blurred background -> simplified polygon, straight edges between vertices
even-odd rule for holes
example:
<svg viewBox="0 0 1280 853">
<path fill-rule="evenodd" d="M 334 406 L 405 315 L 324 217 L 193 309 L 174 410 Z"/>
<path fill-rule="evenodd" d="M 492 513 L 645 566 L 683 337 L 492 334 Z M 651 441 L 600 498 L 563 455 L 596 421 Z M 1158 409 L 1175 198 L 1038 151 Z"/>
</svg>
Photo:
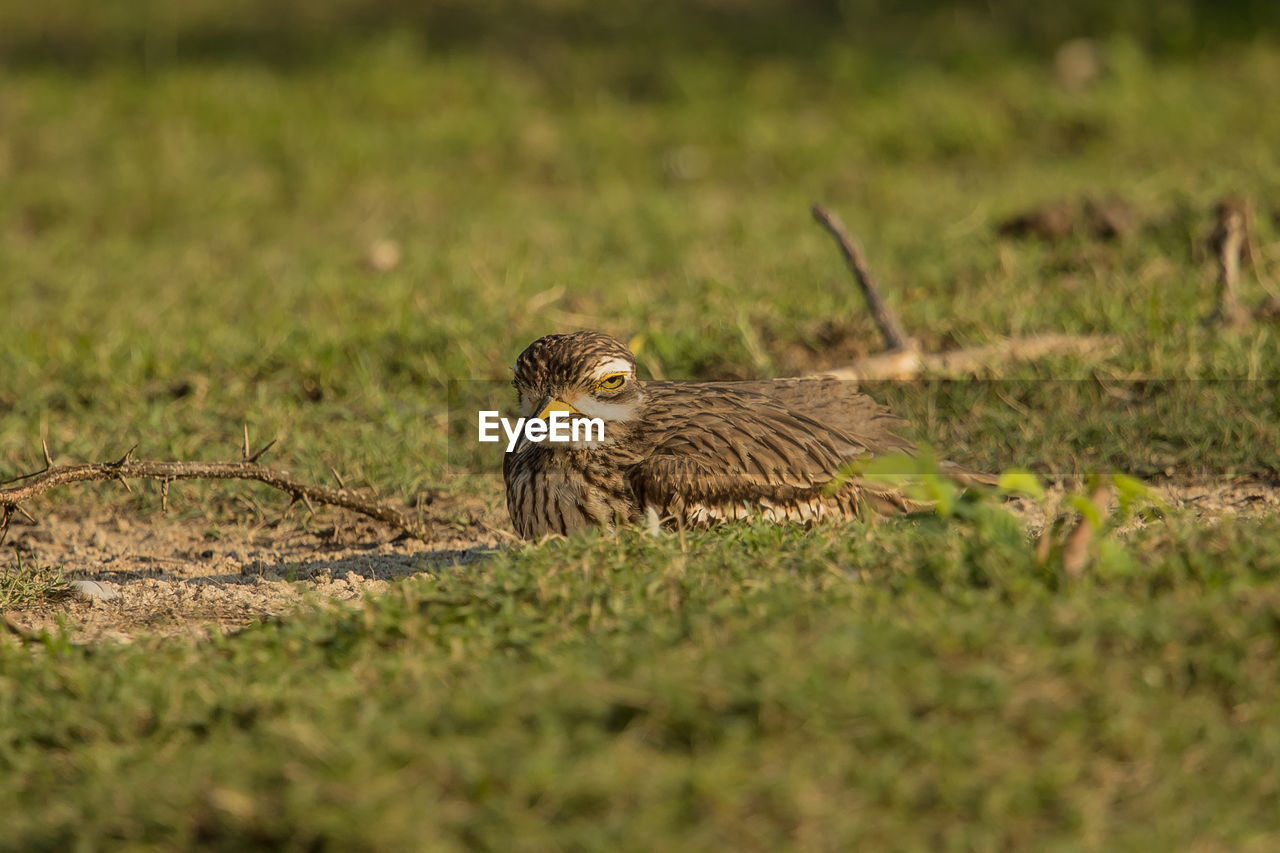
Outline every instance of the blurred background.
<svg viewBox="0 0 1280 853">
<path fill-rule="evenodd" d="M 285 459 L 320 476 L 330 467 L 407 493 L 445 481 L 447 384 L 450 380 L 504 381 L 515 354 L 539 334 L 596 326 L 634 343 L 647 375 L 689 379 L 784 375 L 838 365 L 880 349 L 879 338 L 828 237 L 810 221 L 808 204 L 820 199 L 843 215 L 910 331 L 931 351 L 1042 331 L 1121 335 L 1123 347 L 1100 363 L 1059 360 L 1023 373 L 1061 377 L 1260 377 L 1277 373 L 1274 323 L 1223 336 L 1198 325 L 1212 307 L 1213 260 L 1204 247 L 1220 197 L 1241 196 L 1251 205 L 1256 252 L 1243 284 L 1246 302 L 1261 302 L 1276 274 L 1275 217 L 1280 216 L 1278 4 L 1187 0 L 1070 3 L 703 0 L 473 2 L 192 0 L 183 3 L 58 1 L 0 6 L 0 467 L 38 468 L 40 436 L 71 457 L 96 458 L 143 439 L 146 456 L 219 457 L 235 451 L 243 422 L 259 437 L 281 436 Z M 1006 226 L 1049 205 L 1115 205 L 1122 217 L 1113 234 L 1082 226 L 1046 234 Z M 977 440 L 971 461 L 1000 463 L 1009 447 Z"/>
<path fill-rule="evenodd" d="M 199 0 L 178 4 L 123 0 L 106 8 L 89 0 L 56 0 L 5 11 L 3 42 L 11 62 L 83 66 L 101 61 L 160 62 L 176 59 L 250 59 L 273 63 L 331 61 L 331 52 L 397 31 L 412 35 L 425 47 L 445 51 L 506 49 L 527 62 L 565 48 L 628 54 L 638 61 L 710 49 L 725 61 L 772 57 L 813 61 L 845 49 L 891 54 L 903 61 L 985 63 L 996 54 L 1044 55 L 1074 37 L 1123 35 L 1160 56 L 1185 55 L 1242 40 L 1255 40 L 1280 23 L 1280 10 L 1264 0 L 1079 1 L 1050 8 L 1013 0 L 902 0 L 893 4 L 868 0 L 661 0 L 614 3 L 605 8 L 585 0 L 491 0 L 485 3 L 390 0 L 279 0 L 273 3 Z"/>
</svg>

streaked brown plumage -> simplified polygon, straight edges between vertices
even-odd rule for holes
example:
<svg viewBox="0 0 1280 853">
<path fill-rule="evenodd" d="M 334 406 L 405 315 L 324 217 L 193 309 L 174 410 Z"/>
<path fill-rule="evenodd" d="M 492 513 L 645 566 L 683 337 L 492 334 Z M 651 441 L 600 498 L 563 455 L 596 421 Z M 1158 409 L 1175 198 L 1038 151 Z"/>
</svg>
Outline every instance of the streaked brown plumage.
<svg viewBox="0 0 1280 853">
<path fill-rule="evenodd" d="M 912 449 L 912 444 L 890 430 L 904 422 L 849 384 L 830 379 L 688 383 L 637 380 L 634 355 L 620 342 L 597 331 L 541 337 L 520 354 L 514 369 L 522 417 L 544 415 L 549 406 L 605 420 L 605 442 L 551 443 L 522 440 L 503 459 L 508 508 L 517 533 L 525 538 L 639 521 L 651 510 L 667 525 L 697 527 L 756 516 L 798 522 L 857 517 L 865 504 L 880 512 L 906 511 L 918 506 L 893 489 L 852 479 L 830 493 L 826 486 L 848 462 L 878 453 Z"/>
</svg>

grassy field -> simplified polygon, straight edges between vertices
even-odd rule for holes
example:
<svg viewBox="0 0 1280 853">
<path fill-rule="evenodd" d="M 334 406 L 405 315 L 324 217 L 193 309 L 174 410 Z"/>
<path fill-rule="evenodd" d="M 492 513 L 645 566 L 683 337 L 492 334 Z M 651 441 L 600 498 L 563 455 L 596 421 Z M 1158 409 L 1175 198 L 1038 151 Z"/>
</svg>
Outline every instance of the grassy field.
<svg viewBox="0 0 1280 853">
<path fill-rule="evenodd" d="M 1025 466 L 1051 480 L 1119 470 L 1164 483 L 1280 475 L 1280 331 L 1273 321 L 1234 331 L 1208 327 L 1214 266 L 1202 246 L 1221 196 L 1251 200 L 1257 256 L 1242 285 L 1252 306 L 1280 279 L 1280 111 L 1272 109 L 1280 49 L 1266 9 L 1241 3 L 1243 31 L 1208 23 L 1203 3 L 1097 4 L 1101 78 L 1077 91 L 1056 82 L 1052 49 L 1091 20 L 1023 14 L 1011 2 L 876 14 L 863 3 L 699 3 L 597 14 L 584 2 L 424 6 L 283 3 L 267 18 L 245 3 L 113 6 L 61 1 L 0 11 L 0 480 L 40 467 L 42 437 L 62 461 L 114 458 L 134 442 L 150 458 L 232 458 L 244 423 L 299 477 L 343 477 L 410 502 L 425 491 L 500 500 L 500 483 L 478 466 L 451 465 L 449 382 L 501 383 L 522 346 L 548 332 L 595 326 L 635 342 L 646 375 L 690 379 L 788 375 L 840 364 L 878 349 L 878 337 L 828 238 L 808 217 L 812 200 L 840 210 L 911 331 L 931 350 L 1044 331 L 1118 335 L 1120 346 L 1106 354 L 1012 366 L 994 382 L 925 382 L 873 388 L 948 456 L 992 471 Z M 139 635 L 128 645 L 74 643 L 74 632 L 0 645 L 0 849 L 417 849 L 1136 848 L 1270 849 L 1280 843 L 1280 518 L 1197 517 L 1183 510 L 1095 541 L 1091 570 L 1077 578 L 997 505 L 982 501 L 953 516 L 794 531 L 753 526 L 657 540 L 637 532 L 512 547 L 481 561 L 413 577 L 354 607 L 316 600 L 292 615 L 207 640 Z M 185 486 L 163 518 L 155 490 L 109 486 L 52 492 L 32 513 L 116 513 L 151 525 L 243 522 L 236 486 Z M 1000 220 L 1060 198 L 1124 198 L 1138 223 L 1123 240 L 1042 242 L 997 236 Z M 0 610 L 51 606 L 64 566 L 37 565 L 7 544 L 0 554 Z"/>
<path fill-rule="evenodd" d="M 20 849 L 131 845 L 369 849 L 771 849 L 1077 847 L 1267 849 L 1275 839 L 1280 740 L 1275 672 L 1280 606 L 1279 523 L 1265 522 L 1153 531 L 1132 542 L 1133 571 L 1071 584 L 1041 571 L 1016 529 L 931 523 L 880 530 L 855 526 L 825 537 L 758 527 L 659 541 L 636 535 L 544 545 L 498 556 L 479 569 L 410 581 L 354 612 L 322 609 L 205 644 L 143 641 L 125 648 L 0 647 L 6 696 L 0 715 L 7 846 Z"/>
</svg>

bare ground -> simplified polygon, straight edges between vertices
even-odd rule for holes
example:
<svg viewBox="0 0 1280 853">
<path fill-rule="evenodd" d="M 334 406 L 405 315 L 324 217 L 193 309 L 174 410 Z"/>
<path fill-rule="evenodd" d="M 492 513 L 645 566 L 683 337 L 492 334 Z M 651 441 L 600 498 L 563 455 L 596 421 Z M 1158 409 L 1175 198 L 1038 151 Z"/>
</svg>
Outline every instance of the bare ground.
<svg viewBox="0 0 1280 853">
<path fill-rule="evenodd" d="M 60 620 L 73 630 L 74 642 L 129 641 L 140 635 L 204 635 L 229 631 L 263 618 L 286 614 L 310 598 L 350 601 L 385 590 L 396 579 L 463 566 L 511 544 L 513 539 L 498 500 L 452 499 L 433 542 L 393 537 L 384 527 L 334 512 L 324 512 L 304 526 L 295 520 L 211 525 L 206 521 L 164 517 L 131 518 L 118 511 L 85 518 L 48 514 L 35 522 L 15 523 L 4 546 L 9 556 L 61 568 L 68 581 L 91 580 L 106 598 L 78 593 L 50 598 L 37 608 L 4 613 L 6 620 L 22 632 L 56 628 Z M 1205 518 L 1269 514 L 1280 510 L 1280 482 L 1246 479 L 1225 482 L 1165 484 L 1158 489 L 1168 502 Z M 1052 492 L 1047 505 L 1017 508 L 1032 530 L 1042 525 L 1054 504 Z"/>
<path fill-rule="evenodd" d="M 438 524 L 431 543 L 404 537 L 358 517 L 324 509 L 306 523 L 284 520 L 210 525 L 207 521 L 164 517 L 131 518 L 117 511 L 83 518 L 52 514 L 24 524 L 14 523 L 5 547 L 25 561 L 61 568 L 68 581 L 93 580 L 92 594 L 71 594 L 51 599 L 36 609 L 4 614 L 11 624 L 28 632 L 55 628 L 60 618 L 73 627 L 75 642 L 128 641 L 139 634 L 196 634 L 233 630 L 252 621 L 289 612 L 312 596 L 350 602 L 383 590 L 395 579 L 473 562 L 513 541 L 494 505 L 467 499 L 448 502 L 446 523 Z"/>
</svg>

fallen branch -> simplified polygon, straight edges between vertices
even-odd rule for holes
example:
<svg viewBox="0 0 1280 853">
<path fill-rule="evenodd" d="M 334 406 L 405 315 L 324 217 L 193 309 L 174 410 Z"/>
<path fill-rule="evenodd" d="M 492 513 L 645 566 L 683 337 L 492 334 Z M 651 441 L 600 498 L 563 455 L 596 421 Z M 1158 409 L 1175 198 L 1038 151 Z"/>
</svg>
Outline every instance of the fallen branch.
<svg viewBox="0 0 1280 853">
<path fill-rule="evenodd" d="M 860 246 L 848 232 L 843 223 L 837 215 L 820 204 L 814 203 L 811 208 L 814 219 L 826 228 L 836 241 L 847 264 L 859 284 L 873 318 L 883 337 L 886 350 L 893 352 L 913 350 L 915 345 L 908 337 L 894 312 L 882 298 L 872 276 Z"/>
<path fill-rule="evenodd" d="M 1112 336 L 1079 336 L 1060 334 L 1052 334 L 1030 338 L 1008 339 L 985 345 L 939 353 L 923 353 L 915 351 L 882 354 L 865 358 L 846 366 L 832 369 L 814 375 L 846 380 L 865 381 L 908 380 L 924 375 L 941 377 L 973 374 L 985 369 L 1009 362 L 1030 361 L 1053 355 L 1090 355 L 1114 350 L 1119 344 L 1119 339 Z"/>
<path fill-rule="evenodd" d="M 846 380 L 908 380 L 923 375 L 941 376 L 974 373 L 1003 362 L 1036 360 L 1050 355 L 1089 354 L 1115 349 L 1119 339 L 1109 336 L 1078 336 L 1055 334 L 1019 339 L 1009 339 L 982 346 L 939 353 L 923 353 L 905 333 L 897 318 L 882 298 L 858 244 L 848 232 L 838 216 L 820 204 L 814 203 L 811 208 L 814 218 L 832 234 L 864 294 L 869 308 L 886 344 L 886 352 L 859 360 L 853 364 L 824 371 L 812 375 Z"/>
<path fill-rule="evenodd" d="M 253 454 L 248 451 L 247 431 L 242 459 L 238 461 L 208 462 L 154 461 L 133 459 L 134 447 L 117 461 L 64 465 L 55 465 L 45 446 L 45 469 L 7 481 L 20 484 L 0 489 L 0 533 L 6 531 L 13 514 L 18 513 L 30 516 L 20 505 L 57 486 L 85 482 L 118 480 L 128 489 L 128 480 L 157 480 L 161 483 L 162 502 L 167 509 L 168 487 L 175 480 L 244 480 L 258 482 L 289 495 L 293 503 L 302 502 L 314 511 L 314 504 L 333 506 L 354 511 L 381 522 L 417 539 L 424 540 L 430 536 L 432 528 L 403 511 L 375 497 L 364 496 L 347 487 L 337 488 L 303 482 L 285 472 L 261 466 L 257 461 L 275 444 L 274 440 Z"/>
</svg>

